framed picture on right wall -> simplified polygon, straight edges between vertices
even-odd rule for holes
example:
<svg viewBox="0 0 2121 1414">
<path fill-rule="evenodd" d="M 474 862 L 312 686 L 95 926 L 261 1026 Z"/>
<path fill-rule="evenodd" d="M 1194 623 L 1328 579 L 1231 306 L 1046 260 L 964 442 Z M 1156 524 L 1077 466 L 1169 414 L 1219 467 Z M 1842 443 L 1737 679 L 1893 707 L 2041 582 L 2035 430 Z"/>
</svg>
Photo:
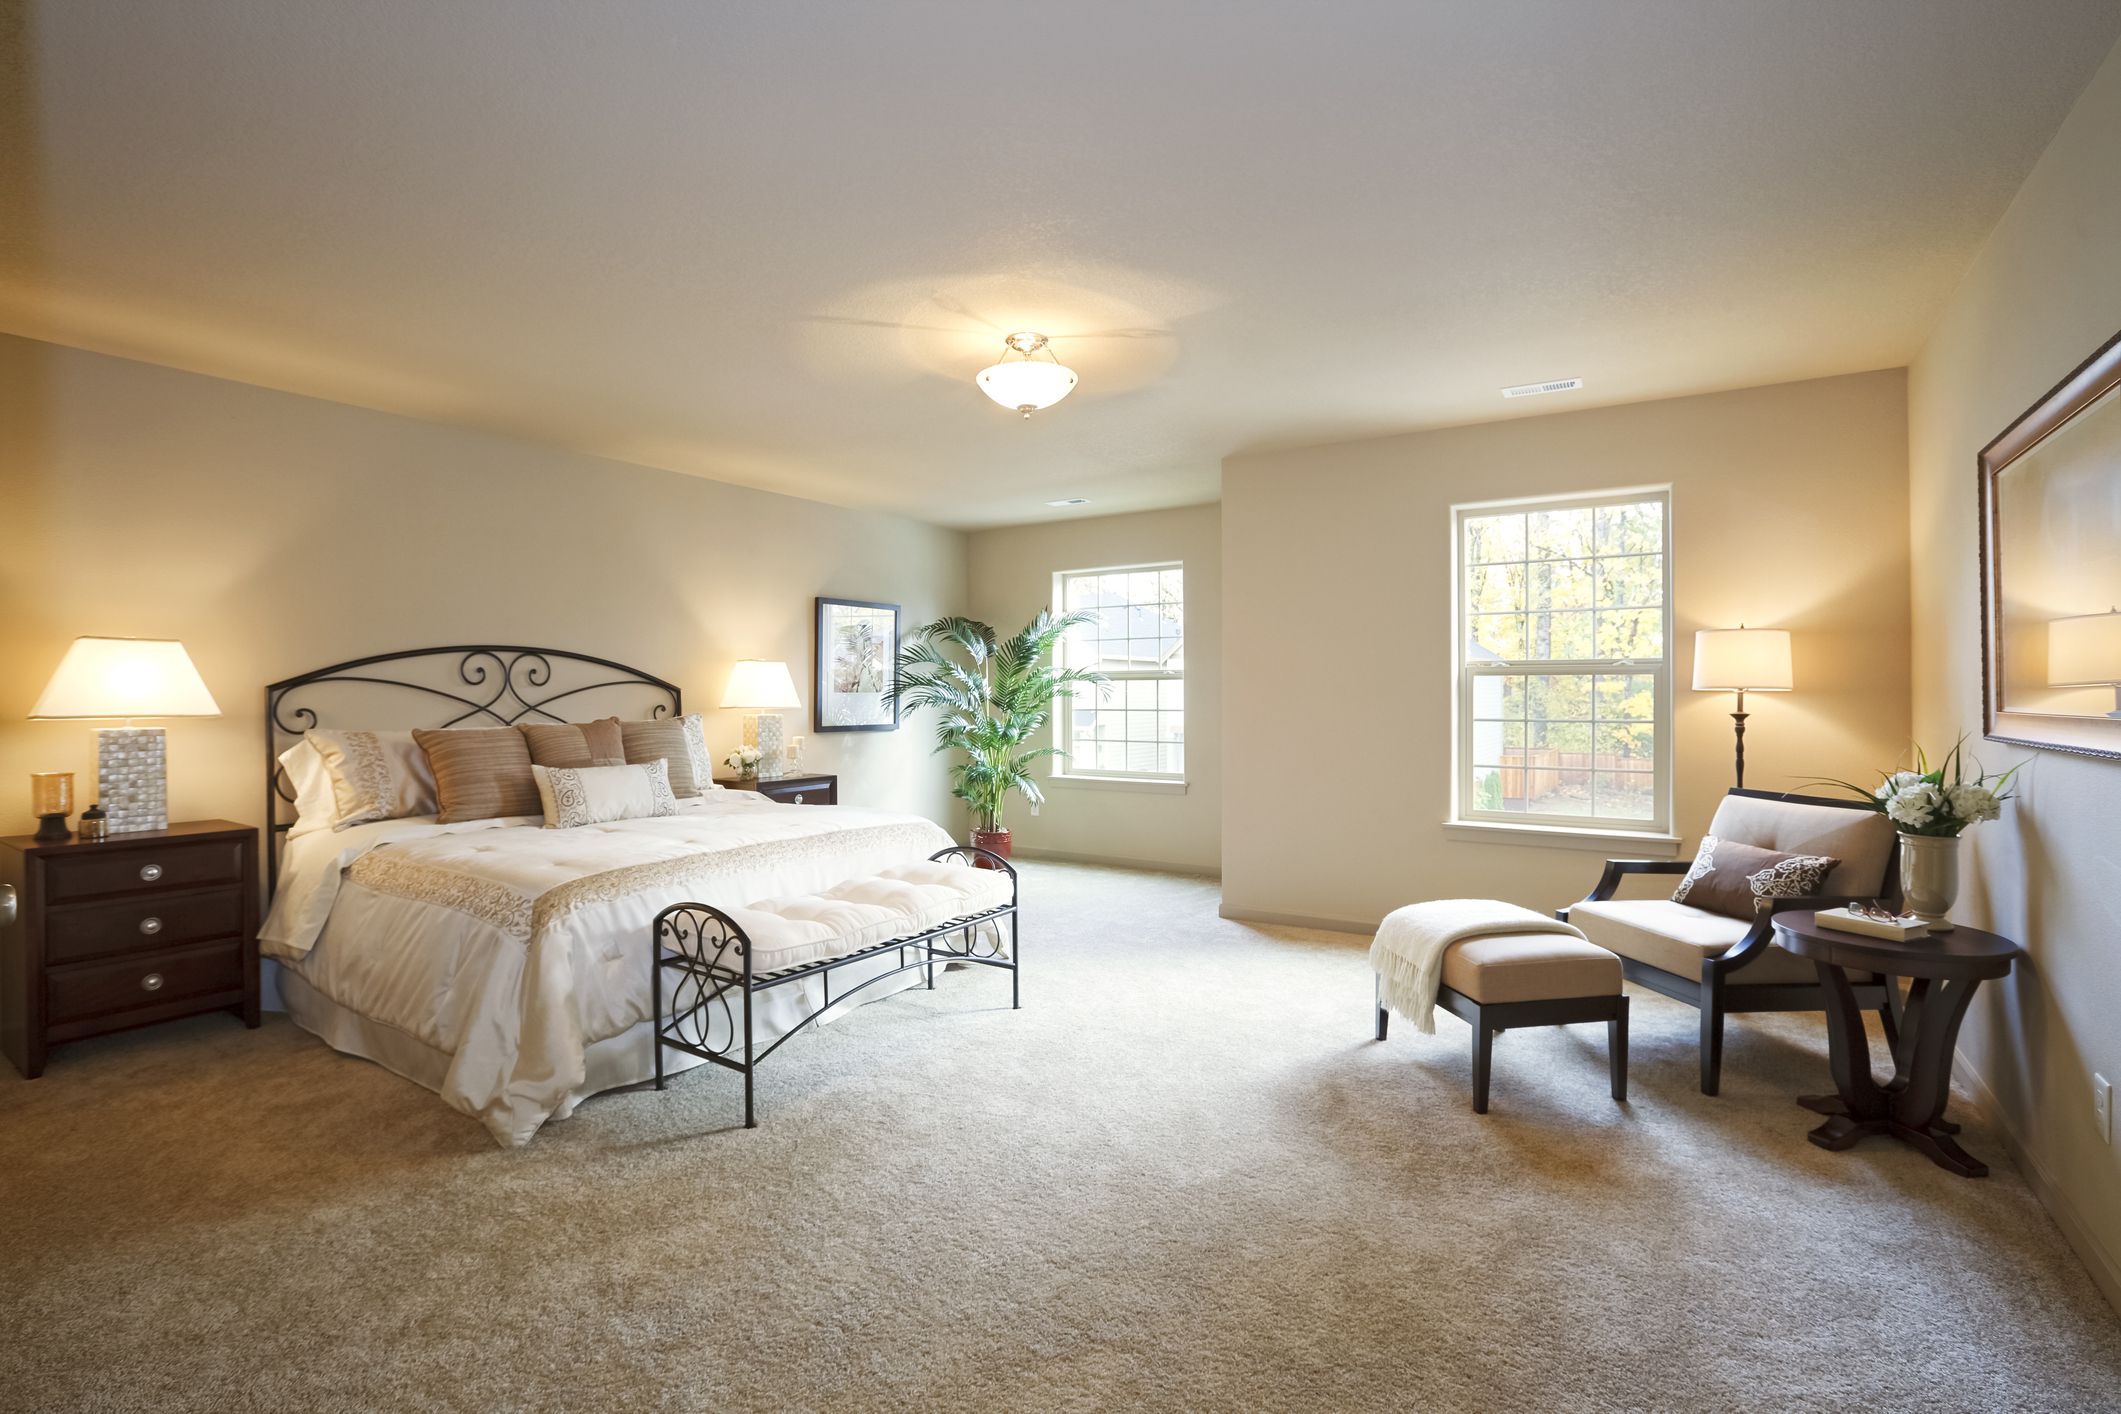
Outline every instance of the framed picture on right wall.
<svg viewBox="0 0 2121 1414">
<path fill-rule="evenodd" d="M 1985 447 L 1979 457 L 1984 727 L 1987 738 L 2016 745 L 2121 759 L 2121 334 L 2117 334 Z"/>
</svg>

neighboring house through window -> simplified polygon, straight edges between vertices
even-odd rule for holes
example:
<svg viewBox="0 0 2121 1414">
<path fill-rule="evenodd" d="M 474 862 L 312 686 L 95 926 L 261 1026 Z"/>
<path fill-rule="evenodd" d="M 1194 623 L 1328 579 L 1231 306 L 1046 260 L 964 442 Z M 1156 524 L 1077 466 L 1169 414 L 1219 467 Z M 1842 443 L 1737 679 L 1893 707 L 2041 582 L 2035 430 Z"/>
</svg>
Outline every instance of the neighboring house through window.
<svg viewBox="0 0 2121 1414">
<path fill-rule="evenodd" d="M 1096 669 L 1112 680 L 1103 693 L 1088 688 L 1060 706 L 1057 725 L 1058 744 L 1071 755 L 1055 762 L 1056 775 L 1178 781 L 1184 778 L 1185 722 L 1183 567 L 1178 562 L 1060 572 L 1055 577 L 1054 601 L 1066 613 L 1092 613 L 1096 622 L 1070 632 L 1059 655 L 1063 666 Z"/>
<path fill-rule="evenodd" d="M 1671 727 L 1669 494 L 1662 488 L 1547 500 L 1462 506 L 1455 509 L 1458 632 L 1457 818 L 1472 821 L 1667 833 L 1671 816 Z"/>
</svg>

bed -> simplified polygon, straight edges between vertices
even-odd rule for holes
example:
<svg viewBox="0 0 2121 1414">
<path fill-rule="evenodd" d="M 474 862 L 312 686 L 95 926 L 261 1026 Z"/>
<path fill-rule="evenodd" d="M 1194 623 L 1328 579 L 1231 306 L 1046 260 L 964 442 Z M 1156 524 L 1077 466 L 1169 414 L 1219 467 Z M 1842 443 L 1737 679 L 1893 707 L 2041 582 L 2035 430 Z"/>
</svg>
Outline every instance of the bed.
<svg viewBox="0 0 2121 1414">
<path fill-rule="evenodd" d="M 647 938 L 660 910 L 683 899 L 742 902 L 820 891 L 858 875 L 922 859 L 954 843 L 938 825 L 919 817 L 841 806 L 780 805 L 750 791 L 713 790 L 680 802 L 678 815 L 552 831 L 533 815 L 444 824 L 426 815 L 296 833 L 288 816 L 294 792 L 278 765 L 281 752 L 320 724 L 375 729 L 560 722 L 609 713 L 647 718 L 683 713 L 675 685 L 612 661 L 548 649 L 474 645 L 383 655 L 336 665 L 271 685 L 266 694 L 270 907 L 260 950 L 278 964 L 280 993 L 292 1019 L 340 1051 L 367 1058 L 436 1092 L 506 1146 L 525 1144 L 547 1120 L 566 1118 L 588 1096 L 655 1076 Z M 756 1032 L 772 1040 L 823 1007 L 823 991 L 798 984 L 761 997 Z M 913 974 L 885 979 L 823 1013 L 819 1021 L 916 983 Z M 842 977 L 847 989 L 865 979 L 855 971 Z"/>
</svg>

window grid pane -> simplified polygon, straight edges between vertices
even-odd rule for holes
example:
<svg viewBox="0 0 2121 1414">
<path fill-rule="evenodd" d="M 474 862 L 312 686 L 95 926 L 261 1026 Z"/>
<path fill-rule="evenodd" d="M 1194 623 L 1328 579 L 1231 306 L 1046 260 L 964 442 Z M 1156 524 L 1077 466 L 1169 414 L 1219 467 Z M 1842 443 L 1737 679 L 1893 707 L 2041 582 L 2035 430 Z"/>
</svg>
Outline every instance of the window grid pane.
<svg viewBox="0 0 2121 1414">
<path fill-rule="evenodd" d="M 1660 499 L 1601 506 L 1559 506 L 1464 518 L 1462 533 L 1462 607 L 1468 669 L 1467 808 L 1479 812 L 1650 823 L 1658 817 L 1659 673 L 1629 670 L 1664 662 L 1664 502 Z"/>
<path fill-rule="evenodd" d="M 1181 777 L 1184 769 L 1183 566 L 1171 565 L 1132 570 L 1063 573 L 1060 598 L 1069 613 L 1093 613 L 1096 622 L 1072 631 L 1062 648 L 1062 664 L 1101 671 L 1112 681 L 1102 690 L 1086 690 L 1063 706 L 1058 743 L 1070 756 L 1057 766 L 1065 773 Z"/>
</svg>

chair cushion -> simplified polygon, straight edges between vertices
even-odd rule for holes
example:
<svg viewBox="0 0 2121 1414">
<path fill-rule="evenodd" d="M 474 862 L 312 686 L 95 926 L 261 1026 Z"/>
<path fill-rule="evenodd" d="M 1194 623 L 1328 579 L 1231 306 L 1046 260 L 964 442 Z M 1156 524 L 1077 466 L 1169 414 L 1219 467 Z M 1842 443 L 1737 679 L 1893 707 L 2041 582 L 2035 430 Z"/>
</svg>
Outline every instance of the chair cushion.
<svg viewBox="0 0 2121 1414">
<path fill-rule="evenodd" d="M 1580 901 L 1569 908 L 1569 919 L 1592 942 L 1610 952 L 1698 982 L 1703 960 L 1720 955 L 1743 939 L 1750 924 L 1663 899 Z M 1771 944 L 1764 953 L 1728 978 L 1734 985 L 1817 982 L 1815 965 Z"/>
<path fill-rule="evenodd" d="M 1500 1003 L 1619 994 L 1623 976 L 1618 958 L 1604 949 L 1565 934 L 1487 935 L 1452 944 L 1444 954 L 1441 977 L 1444 984 L 1479 1003 Z"/>
<path fill-rule="evenodd" d="M 1827 894 L 1875 897 L 1881 891 L 1886 870 L 1896 845 L 1895 834 L 1884 816 L 1856 807 L 1847 808 L 1729 795 L 1722 801 L 1707 831 L 1716 837 L 1783 853 L 1825 855 L 1841 861 L 1822 886 Z"/>
</svg>

